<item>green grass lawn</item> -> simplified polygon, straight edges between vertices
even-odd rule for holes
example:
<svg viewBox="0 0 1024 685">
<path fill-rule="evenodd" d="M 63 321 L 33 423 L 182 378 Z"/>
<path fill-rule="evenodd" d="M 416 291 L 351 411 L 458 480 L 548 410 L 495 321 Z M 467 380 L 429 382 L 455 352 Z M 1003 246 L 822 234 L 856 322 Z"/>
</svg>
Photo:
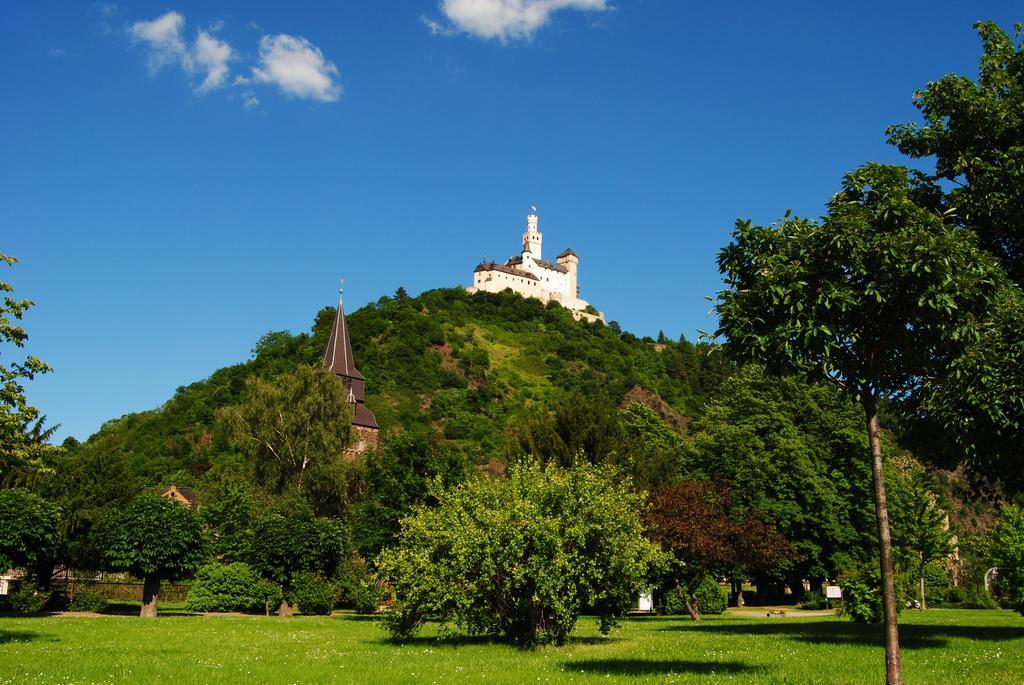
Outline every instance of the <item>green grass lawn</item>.
<svg viewBox="0 0 1024 685">
<path fill-rule="evenodd" d="M 570 645 L 526 651 L 467 637 L 438 638 L 436 627 L 430 625 L 423 635 L 402 644 L 391 644 L 374 621 L 355 616 L 273 618 L 169 615 L 151 621 L 125 616 L 88 618 L 76 617 L 0 618 L 0 683 L 136 683 L 169 682 L 208 683 L 414 682 L 433 683 L 621 682 L 883 683 L 881 627 L 855 625 L 839 618 L 784 618 L 709 617 L 697 624 L 678 618 L 642 618 L 626 620 L 609 638 L 599 637 L 592 619 L 582 619 Z M 904 672 L 908 683 L 974 685 L 1024 682 L 1024 617 L 1008 611 L 935 610 L 903 613 Z"/>
</svg>

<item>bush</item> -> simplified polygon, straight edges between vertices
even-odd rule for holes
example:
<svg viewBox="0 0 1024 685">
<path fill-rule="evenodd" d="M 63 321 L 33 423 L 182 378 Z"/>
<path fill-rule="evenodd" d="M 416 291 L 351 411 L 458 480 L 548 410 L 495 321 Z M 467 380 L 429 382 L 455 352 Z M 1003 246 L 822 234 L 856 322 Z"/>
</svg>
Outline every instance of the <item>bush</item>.
<svg viewBox="0 0 1024 685">
<path fill-rule="evenodd" d="M 94 592 L 87 590 L 80 590 L 75 593 L 68 606 L 69 611 L 101 613 L 107 609 L 109 605 L 108 599 Z"/>
<path fill-rule="evenodd" d="M 999 586 L 1008 604 L 1024 615 L 1024 507 L 1007 505 L 1002 509 L 999 522 L 992 531 L 990 541 L 993 559 L 999 570 Z"/>
<path fill-rule="evenodd" d="M 881 623 L 884 619 L 882 595 L 879 589 L 873 584 L 868 583 L 862 575 L 848 580 L 843 585 L 843 600 L 842 613 L 855 622 L 862 623 Z"/>
<path fill-rule="evenodd" d="M 356 557 L 351 560 L 344 566 L 338 585 L 341 603 L 353 609 L 359 614 L 374 614 L 387 598 L 387 594 L 378 580 L 370 570 L 362 558 Z"/>
<path fill-rule="evenodd" d="M 638 591 L 647 585 L 647 574 L 657 551 L 645 538 L 640 516 L 645 506 L 642 497 L 633 493 L 629 482 L 612 469 L 579 465 L 570 470 L 524 462 L 509 468 L 507 479 L 473 479 L 439 494 L 436 508 L 420 508 L 403 522 L 398 544 L 378 556 L 380 574 L 394 590 L 394 602 L 382 620 L 394 638 L 408 637 L 429 617 L 451 622 L 470 633 L 503 638 L 521 645 L 566 642 L 583 608 L 590 607 L 600 616 L 600 631 L 606 634 L 613 625 L 613 618 L 632 606 Z"/>
<path fill-rule="evenodd" d="M 824 597 L 820 591 L 812 591 L 807 593 L 803 601 L 799 602 L 797 605 L 797 609 L 810 610 L 818 610 L 826 608 L 826 602 Z"/>
<path fill-rule="evenodd" d="M 296 576 L 293 583 L 292 598 L 297 605 L 300 612 L 307 615 L 329 615 L 333 609 L 338 597 L 338 588 L 330 581 L 318 575 L 303 573 Z"/>
<path fill-rule="evenodd" d="M 41 592 L 31 583 L 27 582 L 23 582 L 19 588 L 9 595 L 9 599 L 11 606 L 16 612 L 24 614 L 36 614 L 42 612 L 44 608 L 50 600 L 52 594 L 48 591 Z"/>
<path fill-rule="evenodd" d="M 697 588 L 694 594 L 698 609 L 701 614 L 714 615 L 719 615 L 725 612 L 728 605 L 728 597 L 726 592 L 721 588 L 716 580 L 710 576 L 706 576 Z"/>
<path fill-rule="evenodd" d="M 260 577 L 248 564 L 236 562 L 226 565 L 215 563 L 207 564 L 200 568 L 186 598 L 186 610 L 198 612 L 263 611 L 267 606 L 274 608 L 281 602 L 281 591 L 276 585 Z"/>
<path fill-rule="evenodd" d="M 674 587 L 669 587 L 662 592 L 658 602 L 658 612 L 665 615 L 682 615 L 687 613 L 687 611 L 680 590 Z"/>
</svg>

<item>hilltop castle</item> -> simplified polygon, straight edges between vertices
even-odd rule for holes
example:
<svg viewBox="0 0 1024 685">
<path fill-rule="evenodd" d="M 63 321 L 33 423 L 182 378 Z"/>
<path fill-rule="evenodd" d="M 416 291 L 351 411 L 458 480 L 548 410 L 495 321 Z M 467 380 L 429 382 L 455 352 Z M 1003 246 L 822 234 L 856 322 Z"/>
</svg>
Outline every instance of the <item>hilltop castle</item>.
<svg viewBox="0 0 1024 685">
<path fill-rule="evenodd" d="M 554 301 L 569 309 L 576 319 L 599 320 L 604 321 L 604 315 L 579 297 L 578 272 L 580 258 L 569 248 L 558 255 L 555 262 L 542 260 L 542 235 L 538 229 L 538 216 L 534 207 L 532 212 L 527 216 L 527 230 L 522 236 L 522 250 L 520 255 L 511 257 L 502 264 L 495 262 L 482 262 L 474 270 L 472 286 L 466 289 L 470 292 L 500 292 L 509 289 L 525 297 L 537 298 L 544 302 Z"/>
</svg>

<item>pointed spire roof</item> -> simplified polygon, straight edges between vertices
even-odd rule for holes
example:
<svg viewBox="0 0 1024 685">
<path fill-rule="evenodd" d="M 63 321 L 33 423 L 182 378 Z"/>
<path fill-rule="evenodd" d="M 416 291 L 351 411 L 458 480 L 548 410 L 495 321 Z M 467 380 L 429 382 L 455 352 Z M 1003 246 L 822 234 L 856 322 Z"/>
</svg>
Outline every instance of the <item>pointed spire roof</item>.
<svg viewBox="0 0 1024 685">
<path fill-rule="evenodd" d="M 343 290 L 339 288 L 339 303 L 336 316 L 324 356 L 324 366 L 337 375 L 342 377 L 363 380 L 363 376 L 355 367 L 352 348 L 345 319 L 342 300 Z"/>
</svg>

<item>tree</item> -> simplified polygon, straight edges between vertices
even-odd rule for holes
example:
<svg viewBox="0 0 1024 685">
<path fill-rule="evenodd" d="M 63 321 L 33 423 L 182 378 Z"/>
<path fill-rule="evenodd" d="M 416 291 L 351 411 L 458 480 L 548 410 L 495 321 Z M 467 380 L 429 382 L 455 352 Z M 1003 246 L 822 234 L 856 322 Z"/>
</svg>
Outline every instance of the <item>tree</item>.
<svg viewBox="0 0 1024 685">
<path fill-rule="evenodd" d="M 108 514 L 94 526 L 92 533 L 97 546 L 102 552 L 106 566 L 113 570 L 124 571 L 143 579 L 143 599 L 140 617 L 153 617 L 157 615 L 159 594 L 162 581 L 174 581 L 191 575 L 205 558 L 203 532 L 200 522 L 190 509 L 170 499 L 153 494 L 145 494 L 137 497 L 123 510 Z"/>
<path fill-rule="evenodd" d="M 765 512 L 796 552 L 780 569 L 765 569 L 768 580 L 784 579 L 796 601 L 803 599 L 805 578 L 813 587 L 868 559 L 875 541 L 870 533 L 872 518 L 869 465 L 863 457 L 866 438 L 862 409 L 832 385 L 808 383 L 798 376 L 770 376 L 760 364 L 746 364 L 710 397 L 702 415 L 691 424 L 688 443 L 694 470 L 716 482 L 730 484 L 734 503 L 747 509 Z"/>
<path fill-rule="evenodd" d="M 287 516 L 276 512 L 257 520 L 253 525 L 248 562 L 257 573 L 281 587 L 283 595 L 277 614 L 284 616 L 291 615 L 294 601 L 293 587 L 296 576 L 305 573 L 332 576 L 349 552 L 347 532 L 341 523 L 334 519 L 314 516 L 311 511 L 300 503 L 286 503 L 280 508 L 290 510 Z"/>
<path fill-rule="evenodd" d="M 749 573 L 767 569 L 792 557 L 792 547 L 761 513 L 733 508 L 729 489 L 702 481 L 685 480 L 656 490 L 651 495 L 648 524 L 652 536 L 672 558 L 670 574 L 692 620 L 700 620 L 700 614 L 696 596 L 702 582 L 709 576 L 716 578 L 742 570 Z"/>
<path fill-rule="evenodd" d="M 900 469 L 890 469 L 892 517 L 892 533 L 895 555 L 917 578 L 921 609 L 926 610 L 926 569 L 929 563 L 948 557 L 952 549 L 947 512 L 940 504 L 938 495 L 931 491 L 926 472 L 917 463 L 904 461 Z"/>
<path fill-rule="evenodd" d="M 484 634 L 524 645 L 566 642 L 583 608 L 590 608 L 600 616 L 602 634 L 610 630 L 613 618 L 624 610 L 644 584 L 656 550 L 645 538 L 640 516 L 644 507 L 643 498 L 631 491 L 614 470 L 582 464 L 570 470 L 528 462 L 511 466 L 506 480 L 473 479 L 437 494 L 439 504 L 433 508 L 420 507 L 403 521 L 397 546 L 382 553 L 378 559 L 380 574 L 392 588 L 394 601 L 382 621 L 396 638 L 413 634 L 428 617 L 453 622 L 472 634 Z"/>
<path fill-rule="evenodd" d="M 394 294 L 394 300 L 399 301 L 406 301 L 410 299 L 409 294 L 403 286 L 399 286 L 396 290 Z"/>
<path fill-rule="evenodd" d="M 20 471 L 31 473 L 47 468 L 48 461 L 58 450 L 46 443 L 58 426 L 44 428 L 45 418 L 38 410 L 28 404 L 22 383 L 38 375 L 50 372 L 52 368 L 34 356 L 30 355 L 20 362 L 14 361 L 0 365 L 0 481 L 10 487 L 13 472 Z M 0 281 L 0 292 L 4 293 L 3 301 L 0 305 L 0 344 L 9 343 L 19 348 L 23 348 L 28 336 L 24 329 L 16 324 L 35 303 L 29 300 L 16 300 L 9 294 L 15 291 L 10 284 Z M 16 258 L 0 253 L 0 263 L 10 265 L 17 263 Z"/>
<path fill-rule="evenodd" d="M 1000 585 L 1012 604 L 1020 613 L 1024 615 L 1024 508 L 1014 505 L 1005 505 L 1002 510 L 999 521 L 992 531 L 989 540 L 989 547 L 992 558 L 998 569 Z"/>
<path fill-rule="evenodd" d="M 975 236 L 943 222 L 940 190 L 920 174 L 898 167 L 870 163 L 845 176 L 842 189 L 829 203 L 827 215 L 819 222 L 787 216 L 776 226 L 765 227 L 738 220 L 731 244 L 721 250 L 717 261 L 728 287 L 719 293 L 716 309 L 728 348 L 741 357 L 764 361 L 772 370 L 797 371 L 831 381 L 860 403 L 864 411 L 869 437 L 886 629 L 886 678 L 891 685 L 902 683 L 892 552 L 884 478 L 879 401 L 917 391 L 925 379 L 941 376 L 966 343 L 978 336 L 978 325 L 1000 283 L 1000 271 L 992 258 L 977 248 Z"/>
<path fill-rule="evenodd" d="M 23 489 L 0 490 L 0 567 L 5 571 L 10 568 L 24 568 L 32 578 L 37 576 L 37 567 L 53 558 L 56 551 L 60 513 L 54 505 L 37 495 Z"/>
<path fill-rule="evenodd" d="M 361 501 L 353 508 L 353 534 L 355 545 L 361 553 L 371 558 L 393 542 L 400 529 L 400 521 L 415 505 L 436 503 L 430 494 L 430 483 L 439 478 L 446 487 L 460 482 L 470 475 L 470 469 L 464 460 L 446 451 L 434 448 L 425 437 L 403 433 L 387 443 L 380 451 L 360 464 Z"/>
<path fill-rule="evenodd" d="M 972 229 L 979 237 L 980 245 L 998 258 L 1015 281 L 1024 285 L 1024 84 L 1024 42 L 1020 23 L 1013 38 L 992 21 L 974 24 L 983 44 L 977 82 L 961 75 L 949 74 L 915 93 L 914 103 L 924 117 L 924 126 L 914 123 L 890 126 L 887 131 L 891 143 L 912 158 L 935 157 L 936 177 L 956 184 L 949 194 L 948 202 L 958 225 Z"/>
<path fill-rule="evenodd" d="M 323 475 L 332 476 L 331 470 L 340 466 L 343 448 L 347 445 L 351 426 L 352 410 L 342 383 L 329 371 L 299 364 L 292 372 L 279 375 L 270 381 L 253 376 L 246 380 L 245 399 L 239 404 L 225 408 L 218 415 L 229 431 L 231 445 L 248 456 L 255 466 L 257 479 L 273 493 L 280 493 L 290 490 L 301 492 L 310 487 L 305 477 L 310 470 L 318 470 Z"/>
</svg>

